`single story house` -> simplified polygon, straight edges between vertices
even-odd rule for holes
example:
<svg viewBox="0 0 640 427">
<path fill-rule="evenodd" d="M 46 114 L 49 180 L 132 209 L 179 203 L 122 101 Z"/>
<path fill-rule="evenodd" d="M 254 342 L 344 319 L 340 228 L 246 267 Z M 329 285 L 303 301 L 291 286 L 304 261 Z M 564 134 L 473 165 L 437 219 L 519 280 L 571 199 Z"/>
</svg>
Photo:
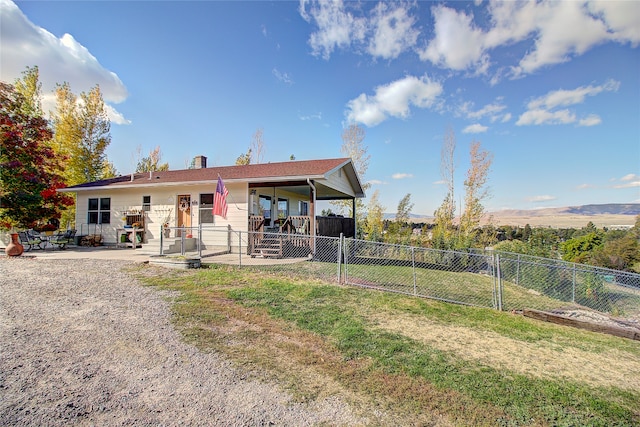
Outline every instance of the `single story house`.
<svg viewBox="0 0 640 427">
<path fill-rule="evenodd" d="M 309 236 L 327 234 L 318 228 L 320 219 L 317 210 L 317 200 L 352 200 L 354 213 L 357 199 L 365 196 L 361 182 L 350 158 L 343 158 L 214 167 L 207 167 L 205 156 L 196 156 L 193 169 L 137 173 L 73 186 L 58 190 L 76 194 L 76 211 L 75 226 L 78 235 L 100 234 L 105 244 L 120 244 L 125 226 L 132 226 L 139 230 L 138 240 L 145 246 L 160 247 L 160 239 L 179 238 L 183 232 L 193 239 L 197 227 L 212 227 L 243 232 L 302 234 Z M 216 189 L 219 177 L 228 191 L 226 218 L 213 214 Z M 355 236 L 355 222 L 352 218 L 344 231 L 348 235 Z"/>
</svg>

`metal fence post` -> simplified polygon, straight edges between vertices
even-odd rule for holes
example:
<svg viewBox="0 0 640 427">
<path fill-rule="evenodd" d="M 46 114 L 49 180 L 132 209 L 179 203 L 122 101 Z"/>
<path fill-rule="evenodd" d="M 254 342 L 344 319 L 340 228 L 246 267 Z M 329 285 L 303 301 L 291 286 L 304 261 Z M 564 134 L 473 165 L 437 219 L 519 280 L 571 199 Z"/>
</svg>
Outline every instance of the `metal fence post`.
<svg viewBox="0 0 640 427">
<path fill-rule="evenodd" d="M 498 308 L 497 297 L 497 285 L 496 262 L 496 253 L 492 251 L 491 258 L 491 274 L 493 279 L 492 294 L 492 303 L 494 308 Z"/>
<path fill-rule="evenodd" d="M 337 280 L 339 284 L 342 284 L 342 276 L 341 272 L 342 260 L 342 252 L 343 242 L 344 236 L 342 232 L 341 232 L 339 237 L 337 255 Z"/>
<path fill-rule="evenodd" d="M 502 311 L 503 307 L 503 303 L 502 299 L 503 297 L 502 280 L 500 268 L 500 257 L 499 253 L 497 254 L 496 255 L 496 271 L 498 287 L 498 311 Z"/>
<path fill-rule="evenodd" d="M 575 305 L 576 299 L 575 301 L 576 287 L 576 266 L 577 265 L 573 264 L 573 269 L 572 288 L 572 303 L 574 303 Z"/>
<path fill-rule="evenodd" d="M 238 231 L 238 247 L 239 263 L 239 267 L 242 267 L 242 232 L 240 231 Z M 229 231 L 229 235 L 231 232 L 232 231 Z"/>
<path fill-rule="evenodd" d="M 199 258 L 202 258 L 202 247 L 201 243 L 202 239 L 202 224 L 201 222 L 198 226 L 198 237 L 197 241 L 198 255 Z"/>
<path fill-rule="evenodd" d="M 414 296 L 417 296 L 417 288 L 416 275 L 415 256 L 415 249 L 412 245 L 411 249 L 412 263 L 413 282 Z"/>
<path fill-rule="evenodd" d="M 164 228 L 161 224 L 160 229 L 160 255 L 163 255 L 163 248 L 164 232 Z"/>
</svg>

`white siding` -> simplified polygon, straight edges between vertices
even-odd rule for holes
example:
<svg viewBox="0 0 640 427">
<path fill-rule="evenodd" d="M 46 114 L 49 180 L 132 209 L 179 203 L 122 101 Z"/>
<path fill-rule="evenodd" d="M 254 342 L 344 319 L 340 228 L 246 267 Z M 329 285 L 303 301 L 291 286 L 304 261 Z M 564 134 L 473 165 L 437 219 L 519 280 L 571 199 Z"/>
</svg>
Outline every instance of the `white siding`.
<svg viewBox="0 0 640 427">
<path fill-rule="evenodd" d="M 76 208 L 76 227 L 78 235 L 92 234 L 97 227 L 88 224 L 88 199 L 111 197 L 111 219 L 110 224 L 103 224 L 101 232 L 105 243 L 110 244 L 116 244 L 116 229 L 124 227 L 123 215 L 128 211 L 142 209 L 143 196 L 151 196 L 151 210 L 146 212 L 145 225 L 145 238 L 147 242 L 159 239 L 163 223 L 168 218 L 169 226 L 175 226 L 178 207 L 177 195 L 190 194 L 192 203 L 191 214 L 192 226 L 197 226 L 199 222 L 199 213 L 198 204 L 193 204 L 194 200 L 199 203 L 201 193 L 215 193 L 215 182 L 210 185 L 159 187 L 82 191 L 78 192 Z M 215 216 L 215 226 L 230 226 L 234 230 L 246 231 L 248 224 L 247 197 L 247 183 L 228 184 L 229 195 L 227 199 L 228 211 L 227 219 Z M 99 225 L 96 232 L 100 232 Z"/>
</svg>

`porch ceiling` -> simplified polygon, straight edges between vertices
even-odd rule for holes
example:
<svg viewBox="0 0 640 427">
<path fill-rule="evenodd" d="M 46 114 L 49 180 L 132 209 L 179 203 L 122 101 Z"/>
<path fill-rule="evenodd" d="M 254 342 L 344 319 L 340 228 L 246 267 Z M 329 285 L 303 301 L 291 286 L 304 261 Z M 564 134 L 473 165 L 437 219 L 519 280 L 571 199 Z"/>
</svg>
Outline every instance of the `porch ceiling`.
<svg viewBox="0 0 640 427">
<path fill-rule="evenodd" d="M 310 197 L 310 186 L 305 182 L 296 183 L 268 182 L 257 184 L 250 184 L 248 188 L 258 188 L 273 187 L 308 198 Z M 350 199 L 354 197 L 327 186 L 316 180 L 314 184 L 316 188 L 316 200 L 329 200 Z"/>
</svg>

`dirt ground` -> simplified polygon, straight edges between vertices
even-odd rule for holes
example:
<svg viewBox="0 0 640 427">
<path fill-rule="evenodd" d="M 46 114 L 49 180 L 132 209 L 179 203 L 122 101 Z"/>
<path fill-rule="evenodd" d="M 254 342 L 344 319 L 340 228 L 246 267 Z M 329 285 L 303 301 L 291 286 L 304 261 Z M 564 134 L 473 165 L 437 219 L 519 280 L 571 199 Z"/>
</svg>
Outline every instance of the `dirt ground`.
<svg viewBox="0 0 640 427">
<path fill-rule="evenodd" d="M 127 425 L 146 426 L 191 425 L 259 426 L 270 425 L 304 426 L 319 425 L 366 425 L 340 398 L 331 397 L 305 404 L 299 403 L 275 384 L 254 380 L 215 353 L 203 353 L 183 342 L 170 323 L 170 294 L 142 286 L 120 270 L 129 261 L 80 259 L 60 260 L 31 257 L 9 258 L 1 257 L 0 265 L 0 426 Z"/>
</svg>

